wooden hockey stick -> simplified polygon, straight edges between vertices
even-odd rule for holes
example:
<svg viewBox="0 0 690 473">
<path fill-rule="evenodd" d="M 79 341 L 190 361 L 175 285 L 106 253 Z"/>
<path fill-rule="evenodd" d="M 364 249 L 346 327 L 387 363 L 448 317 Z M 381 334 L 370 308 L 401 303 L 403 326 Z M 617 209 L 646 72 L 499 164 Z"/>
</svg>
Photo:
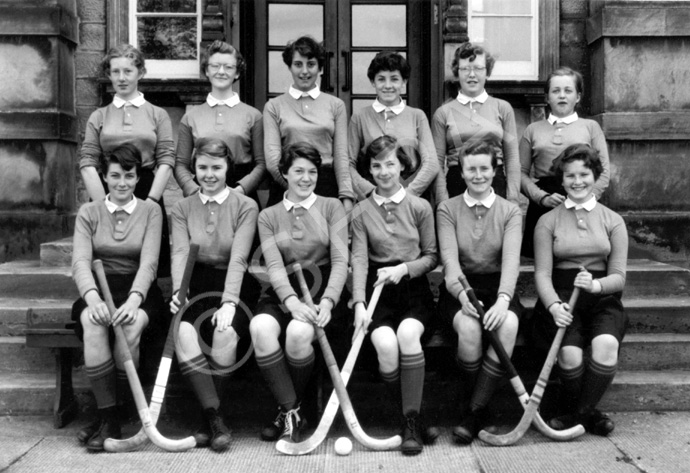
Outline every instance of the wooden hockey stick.
<svg viewBox="0 0 690 473">
<path fill-rule="evenodd" d="M 174 345 L 176 325 L 173 318 L 170 325 L 162 355 L 149 408 L 152 424 L 156 426 L 164 398 L 173 357 L 175 349 Z M 104 447 L 106 451 L 119 453 L 131 451 L 141 446 L 149 440 L 143 426 L 136 435 L 122 440 L 109 438 L 105 440 Z M 182 304 L 186 298 L 192 274 L 199 250 L 199 245 L 191 244 L 178 294 L 178 298 Z M 175 317 L 181 316 L 183 311 L 179 310 Z"/>
<path fill-rule="evenodd" d="M 338 411 L 340 404 L 336 391 L 334 390 L 331 395 L 322 416 L 321 421 L 311 437 L 299 443 L 290 443 L 281 438 L 276 445 L 276 449 L 283 454 L 292 455 L 303 455 L 311 452 L 317 448 L 325 439 Z M 340 374 L 344 385 L 347 386 L 365 336 L 365 331 L 360 328 L 354 338 L 351 347 L 350 351 Z M 372 316 L 384 285 L 378 285 L 374 290 L 367 308 L 367 312 L 369 319 Z"/>
<path fill-rule="evenodd" d="M 489 336 L 490 342 L 503 366 L 506 370 L 509 376 L 511 384 L 519 399 L 523 409 L 527 408 L 530 398 L 509 356 L 495 331 L 485 331 Z M 536 412 L 531 424 L 544 435 L 554 440 L 561 441 L 567 441 L 582 435 L 585 431 L 583 425 L 577 425 L 565 430 L 559 431 L 552 428 L 546 423 L 538 412 Z M 468 297 L 480 316 L 480 321 L 483 325 L 485 314 L 483 307 L 479 302 L 474 291 L 468 282 L 465 276 L 461 275 L 458 279 L 464 288 Z M 483 430 L 480 434 L 480 439 L 482 433 L 489 433 Z"/>
<path fill-rule="evenodd" d="M 143 390 L 126 341 L 123 329 L 119 324 L 113 327 L 115 335 L 116 350 L 124 361 L 124 366 L 136 406 L 146 434 L 156 446 L 168 451 L 184 451 L 194 447 L 196 443 L 193 436 L 181 439 L 168 439 L 159 432 L 152 421 Z M 108 284 L 101 260 L 94 260 L 93 265 L 102 292 L 111 315 L 115 313 L 116 309 Z"/>
<path fill-rule="evenodd" d="M 378 439 L 368 436 L 361 427 L 358 421 L 344 383 L 340 375 L 337 364 L 331 348 L 324 331 L 321 327 L 315 326 L 317 336 L 327 366 L 334 385 L 334 389 L 341 404 L 343 413 L 348 427 L 354 438 L 364 446 L 372 450 L 388 450 L 400 447 L 402 440 L 400 434 L 386 439 Z M 307 304 L 315 310 L 315 307 L 299 263 L 294 263 L 293 269 L 298 279 L 305 302 Z"/>
<path fill-rule="evenodd" d="M 555 362 L 563 339 L 566 331 L 566 327 L 559 327 L 549 351 L 544 365 L 542 369 L 534 389 L 520 421 L 512 431 L 502 435 L 497 435 L 484 431 L 480 432 L 479 436 L 484 441 L 496 446 L 503 446 L 512 445 L 522 438 L 538 413 L 538 409 L 552 369 Z M 580 289 L 576 287 L 573 290 L 569 303 L 571 313 L 573 311 L 579 295 Z"/>
</svg>

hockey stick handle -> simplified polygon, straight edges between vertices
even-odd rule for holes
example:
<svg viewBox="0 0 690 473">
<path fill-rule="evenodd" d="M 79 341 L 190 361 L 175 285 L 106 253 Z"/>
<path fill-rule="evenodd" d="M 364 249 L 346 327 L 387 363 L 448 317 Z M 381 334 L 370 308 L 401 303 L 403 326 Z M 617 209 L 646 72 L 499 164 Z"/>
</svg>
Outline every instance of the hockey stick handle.
<svg viewBox="0 0 690 473">
<path fill-rule="evenodd" d="M 187 296 L 192 275 L 199 251 L 199 245 L 193 242 L 190 246 L 180 286 L 177 292 L 177 298 L 181 305 L 184 305 Z M 175 338 L 174 330 L 175 324 L 171 323 L 164 348 L 162 358 L 172 358 L 174 351 Z"/>
</svg>

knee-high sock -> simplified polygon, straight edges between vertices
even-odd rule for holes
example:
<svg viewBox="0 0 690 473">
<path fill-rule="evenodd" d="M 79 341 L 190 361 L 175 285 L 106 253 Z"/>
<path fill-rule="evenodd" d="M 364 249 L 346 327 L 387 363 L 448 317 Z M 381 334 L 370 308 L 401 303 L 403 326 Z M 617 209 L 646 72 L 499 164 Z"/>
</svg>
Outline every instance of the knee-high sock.
<svg viewBox="0 0 690 473">
<path fill-rule="evenodd" d="M 470 405 L 472 412 L 481 409 L 487 406 L 505 372 L 502 368 L 499 362 L 493 360 L 487 356 L 485 358 L 478 376 Z"/>
<path fill-rule="evenodd" d="M 583 378 L 583 385 L 578 406 L 578 411 L 582 411 L 596 407 L 610 385 L 617 371 L 617 364 L 610 366 L 600 364 L 593 360 L 590 360 Z"/>
<path fill-rule="evenodd" d="M 561 394 L 561 402 L 566 412 L 571 414 L 576 412 L 582 389 L 583 379 L 585 368 L 584 364 L 583 364 L 571 369 L 566 369 L 559 366 L 559 375 L 562 387 Z"/>
<path fill-rule="evenodd" d="M 425 359 L 423 351 L 415 354 L 401 354 L 400 361 L 400 373 L 402 397 L 402 410 L 404 415 L 414 412 L 419 413 L 421 408 L 425 374 Z"/>
<path fill-rule="evenodd" d="M 213 371 L 213 379 L 217 394 L 219 398 L 221 409 L 227 408 L 228 402 L 228 391 L 232 373 L 230 370 L 233 365 L 224 366 L 217 363 L 210 359 L 209 364 Z"/>
<path fill-rule="evenodd" d="M 194 358 L 180 363 L 180 370 L 191 385 L 203 409 L 213 408 L 218 409 L 219 405 L 219 401 L 218 397 L 211 373 L 211 368 L 204 354 L 202 354 Z"/>
<path fill-rule="evenodd" d="M 96 401 L 98 409 L 103 409 L 115 406 L 117 402 L 116 393 L 116 381 L 115 364 L 112 358 L 101 364 L 96 366 L 86 366 L 85 370 L 90 382 Z"/>
<path fill-rule="evenodd" d="M 277 351 L 264 357 L 256 356 L 256 361 L 274 397 L 284 411 L 287 411 L 294 408 L 297 400 L 294 387 L 282 349 L 279 348 Z"/>
<path fill-rule="evenodd" d="M 116 368 L 116 382 L 117 404 L 120 405 L 129 404 L 133 399 L 133 395 L 129 383 L 127 376 L 126 371 L 121 369 Z"/>
<path fill-rule="evenodd" d="M 287 357 L 288 366 L 294 389 L 297 401 L 297 402 L 301 401 L 303 397 L 311 376 L 315 363 L 315 353 L 313 350 L 305 359 L 294 359 L 288 356 Z"/>
<path fill-rule="evenodd" d="M 401 369 L 397 368 L 394 371 L 386 373 L 379 370 L 380 376 L 386 388 L 388 394 L 393 403 L 392 405 L 396 408 L 396 412 L 401 412 L 402 410 L 400 370 Z"/>
<path fill-rule="evenodd" d="M 456 358 L 456 361 L 460 370 L 459 402 L 460 406 L 460 412 L 463 416 L 469 412 L 470 403 L 477 381 L 478 376 L 482 363 L 482 359 L 480 358 L 474 361 L 466 361 Z"/>
</svg>

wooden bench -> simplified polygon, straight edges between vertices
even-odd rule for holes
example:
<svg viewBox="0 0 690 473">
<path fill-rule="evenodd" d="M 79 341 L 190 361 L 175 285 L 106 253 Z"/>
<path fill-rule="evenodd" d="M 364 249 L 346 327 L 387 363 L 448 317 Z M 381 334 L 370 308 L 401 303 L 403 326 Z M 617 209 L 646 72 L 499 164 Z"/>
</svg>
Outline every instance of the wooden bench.
<svg viewBox="0 0 690 473">
<path fill-rule="evenodd" d="M 70 324 L 55 322 L 42 322 L 34 316 L 33 312 L 30 308 L 27 313 L 26 346 L 31 347 L 50 348 L 54 350 L 55 358 L 56 388 L 53 407 L 54 427 L 61 428 L 70 423 L 77 415 L 79 408 L 74 392 L 72 380 L 72 365 L 74 349 L 81 349 L 83 345 L 74 332 Z"/>
</svg>

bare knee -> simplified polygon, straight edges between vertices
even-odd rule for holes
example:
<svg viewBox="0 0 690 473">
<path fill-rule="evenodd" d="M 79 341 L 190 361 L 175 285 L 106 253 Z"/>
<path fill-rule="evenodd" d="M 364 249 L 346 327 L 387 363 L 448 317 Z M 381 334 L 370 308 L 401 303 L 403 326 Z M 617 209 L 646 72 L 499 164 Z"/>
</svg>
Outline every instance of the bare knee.
<svg viewBox="0 0 690 473">
<path fill-rule="evenodd" d="M 617 363 L 618 359 L 619 342 L 613 335 L 601 335 L 596 337 L 592 341 L 592 359 L 597 363 L 608 366 L 612 366 Z"/>
<path fill-rule="evenodd" d="M 393 364 L 397 365 L 397 361 L 399 358 L 399 350 L 398 339 L 395 332 L 390 327 L 384 326 L 385 327 L 380 327 L 373 331 L 371 335 L 372 344 L 376 350 L 380 363 Z"/>
<path fill-rule="evenodd" d="M 286 353 L 293 358 L 302 358 L 310 354 L 313 349 L 312 345 L 315 335 L 315 330 L 312 324 L 303 322 L 296 320 L 292 320 L 289 324 L 286 330 Z"/>
<path fill-rule="evenodd" d="M 234 328 L 230 327 L 222 332 L 215 330 L 213 336 L 213 344 L 211 352 L 211 356 L 218 361 L 219 360 L 224 359 L 231 355 L 233 358 L 236 353 L 238 343 L 240 338 Z"/>
<path fill-rule="evenodd" d="M 458 311 L 454 319 L 453 324 L 455 330 L 458 335 L 458 355 L 462 360 L 471 361 L 478 359 L 481 355 L 482 351 L 482 329 L 479 320 L 465 315 Z"/>
<path fill-rule="evenodd" d="M 267 314 L 258 314 L 251 319 L 249 330 L 254 347 L 258 355 L 265 355 L 273 352 L 279 348 L 278 338 L 281 331 L 280 326 L 275 318 Z"/>
<path fill-rule="evenodd" d="M 412 354 L 421 352 L 422 350 L 420 339 L 424 331 L 424 327 L 422 323 L 415 319 L 408 318 L 402 321 L 399 326 L 396 333 L 400 352 L 406 354 Z"/>
<path fill-rule="evenodd" d="M 582 365 L 583 361 L 583 349 L 573 346 L 565 346 L 560 349 L 558 357 L 559 366 L 565 369 L 573 369 L 578 367 Z"/>
</svg>

